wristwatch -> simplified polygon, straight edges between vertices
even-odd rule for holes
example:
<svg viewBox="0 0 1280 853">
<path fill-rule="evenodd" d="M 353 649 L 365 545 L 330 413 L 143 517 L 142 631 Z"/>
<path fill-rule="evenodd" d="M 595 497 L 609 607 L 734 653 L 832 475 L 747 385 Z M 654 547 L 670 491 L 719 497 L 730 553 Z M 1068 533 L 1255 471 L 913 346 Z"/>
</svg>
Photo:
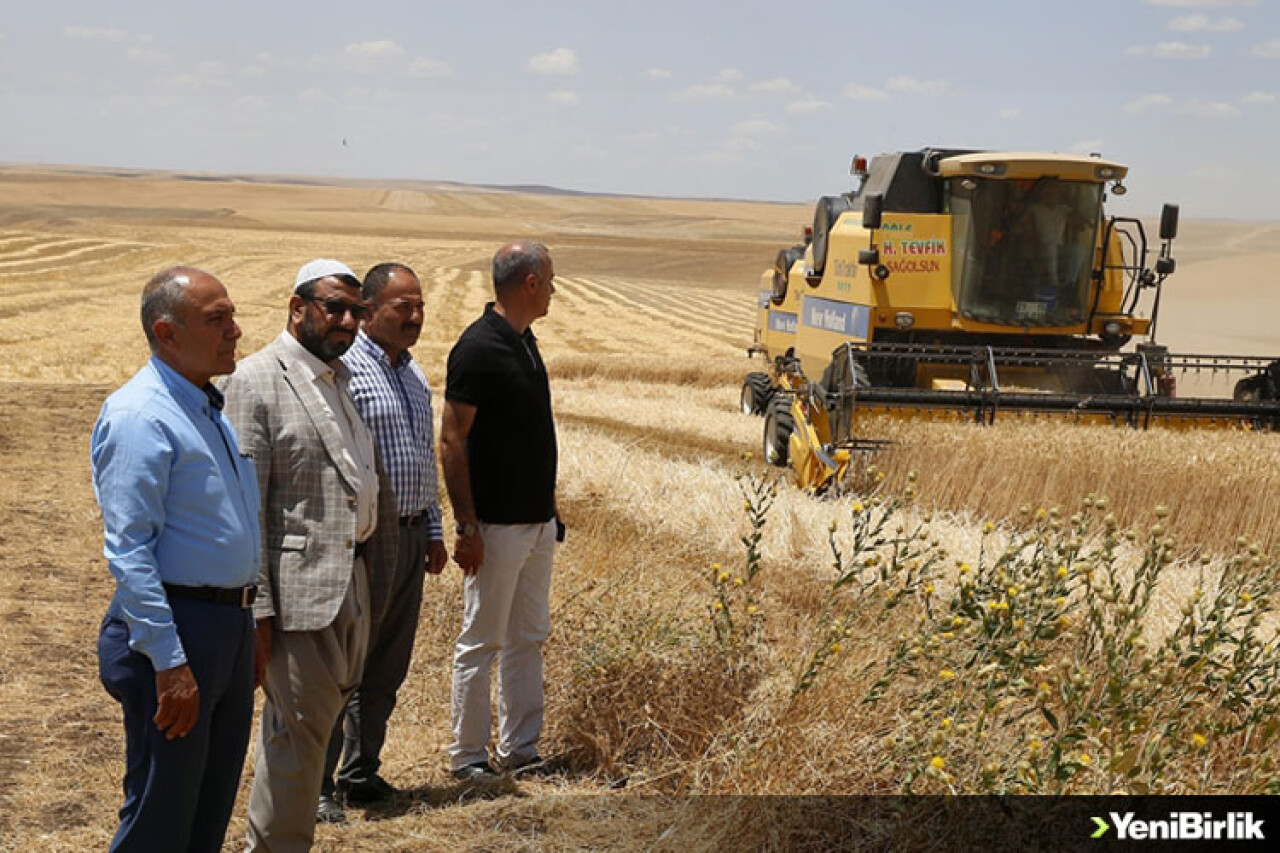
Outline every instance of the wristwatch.
<svg viewBox="0 0 1280 853">
<path fill-rule="evenodd" d="M 469 538 L 479 535 L 480 530 L 477 523 L 473 522 L 467 522 L 465 523 L 457 523 L 455 528 L 458 536 Z"/>
</svg>

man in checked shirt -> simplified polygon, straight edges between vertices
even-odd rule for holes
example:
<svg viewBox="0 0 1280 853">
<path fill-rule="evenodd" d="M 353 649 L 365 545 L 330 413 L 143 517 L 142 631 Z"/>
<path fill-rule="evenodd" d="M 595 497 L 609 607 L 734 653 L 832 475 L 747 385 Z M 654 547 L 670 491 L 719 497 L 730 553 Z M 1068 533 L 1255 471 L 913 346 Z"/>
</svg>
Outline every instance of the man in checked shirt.
<svg viewBox="0 0 1280 853">
<path fill-rule="evenodd" d="M 324 782 L 317 813 L 319 821 L 342 822 L 345 818 L 340 801 L 371 804 L 391 797 L 397 790 L 378 774 L 388 720 L 396 703 L 396 694 L 408 671 L 421 605 L 425 574 L 439 574 L 447 562 L 438 498 L 430 388 L 426 379 L 408 351 L 418 340 L 425 314 L 420 282 L 409 266 L 386 262 L 370 269 L 363 282 L 362 297 L 373 309 L 352 346 L 341 358 L 351 373 L 349 389 L 357 409 L 372 431 L 398 503 L 400 519 L 399 551 L 386 614 L 372 629 L 362 681 L 330 741 Z M 341 752 L 345 758 L 334 782 Z"/>
</svg>

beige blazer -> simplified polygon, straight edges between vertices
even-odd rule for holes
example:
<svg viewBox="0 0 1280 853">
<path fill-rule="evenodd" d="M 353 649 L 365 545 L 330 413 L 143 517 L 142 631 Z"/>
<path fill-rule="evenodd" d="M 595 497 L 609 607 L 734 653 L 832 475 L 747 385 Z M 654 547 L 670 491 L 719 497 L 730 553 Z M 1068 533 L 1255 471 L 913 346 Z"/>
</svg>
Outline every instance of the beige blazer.
<svg viewBox="0 0 1280 853">
<path fill-rule="evenodd" d="M 224 413 L 236 430 L 242 453 L 254 460 L 260 493 L 264 558 L 254 610 L 256 618 L 276 617 L 278 629 L 293 631 L 320 630 L 333 622 L 351 581 L 357 524 L 355 473 L 342 449 L 341 433 L 307 371 L 294 363 L 279 338 L 240 362 L 221 387 L 226 397 Z M 363 556 L 368 569 L 373 627 L 385 611 L 396 558 L 398 519 L 395 498 L 379 457 L 376 462 L 379 482 L 377 527 Z M 335 369 L 341 376 L 345 368 L 339 364 Z"/>
</svg>

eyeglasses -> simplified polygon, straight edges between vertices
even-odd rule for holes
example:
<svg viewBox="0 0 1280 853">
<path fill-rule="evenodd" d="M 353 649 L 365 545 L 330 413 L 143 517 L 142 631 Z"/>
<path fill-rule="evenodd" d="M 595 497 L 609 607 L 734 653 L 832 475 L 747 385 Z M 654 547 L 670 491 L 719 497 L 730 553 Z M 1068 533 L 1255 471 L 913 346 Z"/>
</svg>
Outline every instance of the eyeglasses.
<svg viewBox="0 0 1280 853">
<path fill-rule="evenodd" d="M 363 303 L 349 302 L 338 297 L 324 298 L 309 296 L 303 298 L 319 306 L 332 318 L 339 318 L 348 312 L 357 321 L 365 321 L 371 316 L 372 312 L 369 306 Z"/>
</svg>

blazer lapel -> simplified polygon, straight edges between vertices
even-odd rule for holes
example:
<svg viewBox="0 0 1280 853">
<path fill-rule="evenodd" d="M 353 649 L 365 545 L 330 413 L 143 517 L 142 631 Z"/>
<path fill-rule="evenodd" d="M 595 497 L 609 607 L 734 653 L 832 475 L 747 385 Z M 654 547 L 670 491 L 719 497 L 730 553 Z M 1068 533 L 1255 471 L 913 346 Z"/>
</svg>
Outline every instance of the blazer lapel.
<svg viewBox="0 0 1280 853">
<path fill-rule="evenodd" d="M 287 359 L 280 359 L 284 379 L 298 399 L 298 403 L 316 430 L 327 453 L 342 477 L 353 491 L 357 490 L 358 477 L 349 453 L 344 451 L 344 443 L 340 429 L 333 417 L 327 417 L 328 406 L 311 376 L 299 369 L 291 369 Z M 339 411 L 334 417 L 343 416 Z"/>
</svg>

